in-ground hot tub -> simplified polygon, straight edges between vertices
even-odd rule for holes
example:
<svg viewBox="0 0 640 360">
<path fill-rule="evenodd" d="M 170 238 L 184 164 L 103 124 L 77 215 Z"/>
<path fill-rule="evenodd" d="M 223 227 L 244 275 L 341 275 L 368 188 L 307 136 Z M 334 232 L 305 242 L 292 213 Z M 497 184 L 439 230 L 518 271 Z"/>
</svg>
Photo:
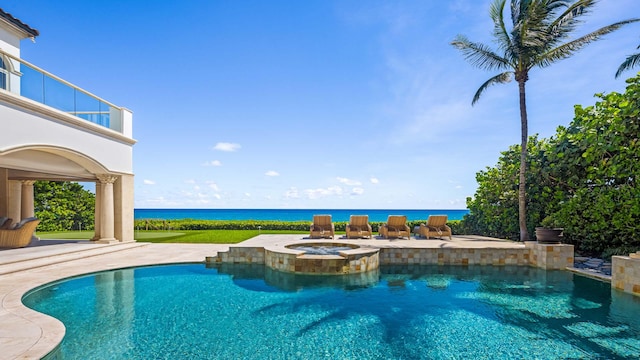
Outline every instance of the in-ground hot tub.
<svg viewBox="0 0 640 360">
<path fill-rule="evenodd" d="M 265 247 L 265 265 L 277 270 L 298 273 L 310 274 L 333 275 L 360 273 L 378 269 L 379 265 L 379 248 L 366 248 L 353 244 L 329 242 L 306 242 L 288 244 L 284 246 Z"/>
<path fill-rule="evenodd" d="M 309 243 L 307 244 L 303 244 L 287 245 L 286 248 L 291 249 L 303 251 L 307 255 L 340 255 L 340 252 L 342 252 L 353 249 L 358 249 L 359 246 L 351 244 L 329 243 Z"/>
</svg>

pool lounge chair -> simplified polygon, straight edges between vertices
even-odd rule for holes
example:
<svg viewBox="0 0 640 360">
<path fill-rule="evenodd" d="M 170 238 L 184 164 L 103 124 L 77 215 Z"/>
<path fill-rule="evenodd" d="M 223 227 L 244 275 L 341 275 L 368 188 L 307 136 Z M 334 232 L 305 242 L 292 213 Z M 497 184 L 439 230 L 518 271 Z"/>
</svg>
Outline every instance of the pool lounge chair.
<svg viewBox="0 0 640 360">
<path fill-rule="evenodd" d="M 368 221 L 368 215 L 351 215 L 349 224 L 347 224 L 345 229 L 346 235 L 348 239 L 353 237 L 357 238 L 366 237 L 372 238 L 372 230 L 371 226 Z"/>
<path fill-rule="evenodd" d="M 0 217 L 0 229 L 6 229 L 10 228 L 12 221 L 12 219 L 8 217 Z"/>
<path fill-rule="evenodd" d="M 329 238 L 333 239 L 335 234 L 335 229 L 331 219 L 331 215 L 313 215 L 313 222 L 310 227 L 310 238 Z"/>
<path fill-rule="evenodd" d="M 447 219 L 447 215 L 429 215 L 428 219 L 426 224 L 420 224 L 419 234 L 427 239 L 431 237 L 439 237 L 448 236 L 451 241 L 452 237 L 452 233 L 451 228 L 446 225 Z"/>
<path fill-rule="evenodd" d="M 406 223 L 407 217 L 399 215 L 389 215 L 388 219 L 386 224 L 382 225 L 379 230 L 380 235 L 385 238 L 395 237 L 396 238 L 405 237 L 410 240 L 410 228 Z"/>
<path fill-rule="evenodd" d="M 37 226 L 40 220 L 33 218 L 27 218 L 16 224 L 16 226 L 11 229 L 0 230 L 0 248 L 19 248 L 24 247 L 30 244 Z"/>
</svg>

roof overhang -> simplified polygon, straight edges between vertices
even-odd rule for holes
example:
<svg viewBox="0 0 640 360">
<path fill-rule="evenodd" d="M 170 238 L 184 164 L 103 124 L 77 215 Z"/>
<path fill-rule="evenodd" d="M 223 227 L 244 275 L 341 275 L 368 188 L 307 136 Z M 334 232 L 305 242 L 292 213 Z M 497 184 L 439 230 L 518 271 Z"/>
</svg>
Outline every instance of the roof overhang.
<svg viewBox="0 0 640 360">
<path fill-rule="evenodd" d="M 39 36 L 39 31 L 31 27 L 0 8 L 0 23 L 6 24 L 8 26 L 12 28 L 23 36 L 22 38 L 28 38 L 35 39 L 35 37 Z"/>
</svg>

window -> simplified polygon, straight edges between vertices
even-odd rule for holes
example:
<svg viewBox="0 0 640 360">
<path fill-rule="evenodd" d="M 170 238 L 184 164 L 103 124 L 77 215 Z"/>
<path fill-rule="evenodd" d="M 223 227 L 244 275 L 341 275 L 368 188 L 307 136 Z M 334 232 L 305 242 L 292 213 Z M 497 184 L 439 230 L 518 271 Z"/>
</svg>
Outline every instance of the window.
<svg viewBox="0 0 640 360">
<path fill-rule="evenodd" d="M 6 65 L 5 64 L 4 58 L 0 56 L 0 89 L 7 89 L 7 74 L 8 74 Z"/>
</svg>

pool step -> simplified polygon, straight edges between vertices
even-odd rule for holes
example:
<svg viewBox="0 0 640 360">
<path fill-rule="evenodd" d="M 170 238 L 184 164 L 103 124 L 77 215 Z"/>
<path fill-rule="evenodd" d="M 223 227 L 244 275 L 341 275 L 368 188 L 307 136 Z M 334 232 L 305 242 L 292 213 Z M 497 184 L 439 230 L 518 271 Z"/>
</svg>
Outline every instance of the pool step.
<svg viewBox="0 0 640 360">
<path fill-rule="evenodd" d="M 73 243 L 57 245 L 50 245 L 8 250 L 4 250 L 0 252 L 0 275 L 3 275 L 45 266 L 111 253 L 149 245 L 149 243 L 139 242 L 133 242 L 106 244 L 97 244 L 96 243 Z"/>
</svg>

